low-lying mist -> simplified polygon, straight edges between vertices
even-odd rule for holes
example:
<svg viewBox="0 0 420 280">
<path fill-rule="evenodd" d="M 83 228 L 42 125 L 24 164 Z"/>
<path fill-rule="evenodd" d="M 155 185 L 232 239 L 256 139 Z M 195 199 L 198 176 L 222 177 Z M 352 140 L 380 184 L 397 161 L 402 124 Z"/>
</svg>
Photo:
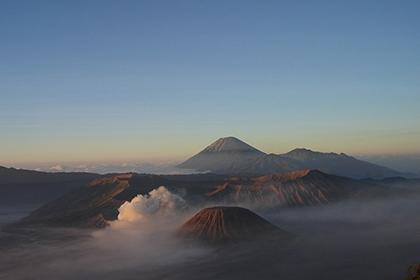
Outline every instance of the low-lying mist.
<svg viewBox="0 0 420 280">
<path fill-rule="evenodd" d="M 196 259 L 210 252 L 209 248 L 184 244 L 174 236 L 176 231 L 185 218 L 192 214 L 181 197 L 168 191 L 165 187 L 160 187 L 145 195 L 139 195 L 131 201 L 120 206 L 118 220 L 111 222 L 105 229 L 92 231 L 72 229 L 42 229 L 44 236 L 53 236 L 55 241 L 51 242 L 48 238 L 34 242 L 24 243 L 0 253 L 0 262 L 3 266 L 0 270 L 0 279 L 95 279 L 100 276 L 105 279 L 112 278 L 129 277 L 126 273 L 136 275 L 136 270 L 145 272 L 166 265 L 186 262 L 192 258 Z M 59 235 L 67 238 L 61 240 L 56 240 Z M 7 238 L 2 241 L 7 243 Z"/>
<path fill-rule="evenodd" d="M 296 238 L 286 243 L 256 243 L 250 244 L 240 243 L 224 247 L 211 248 L 185 242 L 175 237 L 175 233 L 179 226 L 198 210 L 190 208 L 180 195 L 171 193 L 164 187 L 160 187 L 143 196 L 138 196 L 120 207 L 118 219 L 102 230 L 42 229 L 55 239 L 34 240 L 0 251 L 0 279 L 223 279 L 382 279 L 403 279 L 409 265 L 420 261 L 420 208 L 419 197 L 410 197 L 359 202 L 345 202 L 327 206 L 272 210 L 260 210 L 256 212 L 283 229 L 295 234 Z M 73 236 L 62 241 L 56 236 Z"/>
</svg>

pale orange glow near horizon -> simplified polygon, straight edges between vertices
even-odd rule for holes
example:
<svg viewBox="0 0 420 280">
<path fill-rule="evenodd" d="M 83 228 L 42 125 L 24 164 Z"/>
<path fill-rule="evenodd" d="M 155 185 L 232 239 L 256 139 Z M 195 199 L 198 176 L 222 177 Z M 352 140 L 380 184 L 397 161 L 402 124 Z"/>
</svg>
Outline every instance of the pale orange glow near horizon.
<svg viewBox="0 0 420 280">
<path fill-rule="evenodd" d="M 18 165 L 30 165 L 54 163 L 112 163 L 135 162 L 179 162 L 188 158 L 220 137 L 197 137 L 187 141 L 179 138 L 167 138 L 128 140 L 123 140 L 123 144 L 105 139 L 101 142 L 97 143 L 93 141 L 66 143 L 53 145 L 33 144 L 20 148 L 10 143 L 10 148 L 4 151 L 0 164 L 9 166 Z M 321 135 L 315 135 L 311 138 L 298 135 L 292 138 L 290 134 L 287 139 L 280 136 L 267 138 L 260 135 L 256 136 L 252 135 L 235 136 L 256 148 L 268 153 L 285 153 L 296 148 L 306 148 L 314 151 L 344 153 L 355 156 L 362 155 L 397 155 L 420 154 L 420 137 L 416 134 L 412 137 L 405 137 L 405 135 L 390 137 L 352 137 L 345 134 L 338 135 L 334 138 Z M 227 136 L 232 134 L 222 135 Z"/>
</svg>

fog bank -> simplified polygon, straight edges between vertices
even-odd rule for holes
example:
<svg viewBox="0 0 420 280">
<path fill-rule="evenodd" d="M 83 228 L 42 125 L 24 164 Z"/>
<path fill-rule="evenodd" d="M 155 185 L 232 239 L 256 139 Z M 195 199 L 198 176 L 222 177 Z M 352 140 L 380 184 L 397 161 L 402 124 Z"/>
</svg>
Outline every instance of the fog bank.
<svg viewBox="0 0 420 280">
<path fill-rule="evenodd" d="M 411 197 L 363 202 L 347 202 L 321 207 L 296 208 L 273 211 L 258 210 L 258 213 L 279 227 L 295 234 L 297 238 L 287 243 L 278 243 L 236 244 L 222 248 L 211 248 L 183 242 L 175 237 L 174 233 L 181 224 L 196 211 L 187 207 L 181 196 L 170 193 L 165 187 L 161 187 L 144 196 L 138 196 L 130 202 L 121 206 L 119 219 L 103 230 L 87 231 L 50 230 L 52 235 L 72 235 L 79 238 L 50 241 L 46 240 L 27 243 L 0 252 L 0 279 L 183 279 L 317 279 L 321 280 L 338 278 L 348 280 L 361 279 L 371 280 L 404 279 L 408 266 L 420 261 L 420 220 L 418 216 L 420 209 L 418 197 Z"/>
</svg>

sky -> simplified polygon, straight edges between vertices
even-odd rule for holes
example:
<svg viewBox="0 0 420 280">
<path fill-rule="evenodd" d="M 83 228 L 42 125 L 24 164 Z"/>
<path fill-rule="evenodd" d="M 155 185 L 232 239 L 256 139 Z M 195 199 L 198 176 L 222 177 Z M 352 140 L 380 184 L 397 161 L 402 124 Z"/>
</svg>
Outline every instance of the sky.
<svg viewBox="0 0 420 280">
<path fill-rule="evenodd" d="M 182 160 L 193 154 L 220 137 L 235 136 L 266 152 L 281 153 L 299 147 L 365 156 L 391 156 L 420 154 L 420 2 L 416 1 L 190 1 L 44 1 L 2 0 L 0 4 L 0 165 L 19 166 L 52 162 L 88 162 Z"/>
</svg>

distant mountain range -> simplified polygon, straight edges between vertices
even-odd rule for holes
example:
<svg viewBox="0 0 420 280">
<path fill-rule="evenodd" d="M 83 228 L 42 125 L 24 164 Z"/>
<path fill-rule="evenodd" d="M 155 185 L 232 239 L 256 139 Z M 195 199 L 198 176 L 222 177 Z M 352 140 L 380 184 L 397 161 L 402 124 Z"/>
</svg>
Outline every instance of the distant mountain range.
<svg viewBox="0 0 420 280">
<path fill-rule="evenodd" d="M 374 164 L 354 158 L 345 154 L 315 152 L 307 149 L 296 149 L 284 154 L 267 154 L 257 149 L 234 137 L 227 137 L 219 139 L 195 155 L 177 166 L 180 168 L 191 169 L 199 171 L 206 171 L 218 174 L 243 175 L 265 175 L 275 173 L 306 169 L 316 169 L 326 173 L 355 178 L 382 178 L 408 175 L 389 168 Z"/>
</svg>

